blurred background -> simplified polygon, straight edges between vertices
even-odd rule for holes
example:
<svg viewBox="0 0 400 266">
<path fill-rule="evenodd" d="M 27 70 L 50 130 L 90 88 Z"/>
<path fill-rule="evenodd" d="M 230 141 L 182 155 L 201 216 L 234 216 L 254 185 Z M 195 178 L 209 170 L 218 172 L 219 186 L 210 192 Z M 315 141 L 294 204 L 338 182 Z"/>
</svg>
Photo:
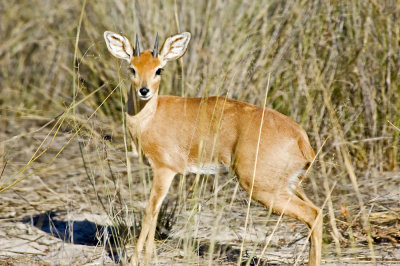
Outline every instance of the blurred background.
<svg viewBox="0 0 400 266">
<path fill-rule="evenodd" d="M 158 31 L 161 41 L 179 32 L 188 31 L 193 35 L 188 50 L 181 60 L 167 64 L 163 73 L 160 93 L 193 97 L 216 95 L 229 97 L 262 106 L 270 77 L 267 106 L 285 114 L 297 122 L 307 131 L 317 156 L 305 187 L 310 198 L 324 209 L 324 243 L 323 260 L 327 263 L 399 261 L 400 179 L 399 165 L 400 101 L 400 5 L 398 1 L 259 0 L 255 1 L 124 1 L 100 1 L 2 0 L 0 6 L 0 221 L 3 225 L 3 238 L 9 241 L 16 238 L 4 232 L 20 227 L 32 237 L 45 232 L 35 219 L 44 215 L 48 224 L 55 217 L 68 223 L 85 220 L 103 226 L 102 230 L 94 230 L 95 246 L 101 246 L 99 255 L 94 251 L 89 262 L 100 260 L 104 263 L 117 263 L 129 255 L 140 225 L 140 216 L 149 193 L 151 174 L 148 166 L 131 154 L 131 143 L 124 126 L 125 101 L 129 84 L 127 64 L 110 56 L 103 39 L 103 31 L 109 30 L 126 35 L 133 44 L 135 34 L 139 35 L 142 49 L 151 49 Z M 245 263 L 252 264 L 255 256 L 265 262 L 293 264 L 307 260 L 307 229 L 296 221 L 274 215 L 257 203 L 253 203 L 250 227 L 244 230 L 247 195 L 238 186 L 233 173 L 219 176 L 178 176 L 170 191 L 160 219 L 157 263 L 237 263 L 239 246 L 245 240 L 246 252 Z M 37 245 L 40 261 L 81 264 L 80 256 L 59 251 L 73 249 L 74 239 L 72 234 L 58 234 L 57 251 L 50 245 L 31 240 L 23 245 L 30 248 L 33 242 Z M 32 252 L 8 247 L 0 248 L 0 260 L 9 261 L 22 259 L 32 263 Z M 29 224 L 40 230 L 30 231 Z M 63 231 L 74 231 L 67 225 Z"/>
</svg>

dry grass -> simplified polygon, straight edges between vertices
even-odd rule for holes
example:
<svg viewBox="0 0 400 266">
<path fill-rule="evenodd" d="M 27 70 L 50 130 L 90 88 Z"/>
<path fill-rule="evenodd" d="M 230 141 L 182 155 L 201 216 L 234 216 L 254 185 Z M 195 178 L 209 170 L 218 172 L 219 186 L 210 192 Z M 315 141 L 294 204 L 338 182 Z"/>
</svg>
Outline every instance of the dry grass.
<svg viewBox="0 0 400 266">
<path fill-rule="evenodd" d="M 70 1 L 4 1 L 0 2 L 0 187 L 1 194 L 0 219 L 14 220 L 48 211 L 66 211 L 66 220 L 86 214 L 99 215 L 93 222 L 120 227 L 137 223 L 148 194 L 151 175 L 147 167 L 131 157 L 129 144 L 123 124 L 125 95 L 128 85 L 126 65 L 110 56 L 103 41 L 103 31 L 122 32 L 131 38 L 138 32 L 143 48 L 150 48 L 157 31 L 161 39 L 180 31 L 190 31 L 193 36 L 188 51 L 181 61 L 167 66 L 161 86 L 161 93 L 188 96 L 223 95 L 259 105 L 263 104 L 269 74 L 270 82 L 267 105 L 291 117 L 305 128 L 318 155 L 307 185 L 309 195 L 319 205 L 324 205 L 325 223 L 324 242 L 324 258 L 327 263 L 359 262 L 383 259 L 382 241 L 399 242 L 399 189 L 400 65 L 400 5 L 395 1 L 219 1 Z M 247 198 L 230 175 L 177 178 L 169 194 L 170 203 L 177 201 L 177 221 L 168 239 L 158 244 L 158 262 L 171 261 L 182 264 L 195 263 L 203 264 L 219 260 L 227 264 L 233 263 L 217 252 L 223 242 L 235 247 L 241 243 Z M 289 226 L 294 222 L 285 218 L 274 237 L 266 254 L 270 261 L 293 263 L 305 242 L 296 240 L 307 235 L 306 231 Z M 253 204 L 251 213 L 249 238 L 246 243 L 249 256 L 259 255 L 264 246 L 266 233 L 271 233 L 279 216 L 271 216 L 257 204 Z M 121 242 L 116 245 L 116 253 L 123 258 L 129 241 L 121 235 Z M 199 256 L 199 247 L 203 241 L 207 241 L 206 250 L 215 252 Z M 400 260 L 398 252 L 384 256 L 389 260 Z M 137 230 L 132 230 L 128 237 L 135 235 Z M 277 253 L 282 245 L 287 248 Z M 81 14 L 83 23 L 78 27 Z"/>
</svg>

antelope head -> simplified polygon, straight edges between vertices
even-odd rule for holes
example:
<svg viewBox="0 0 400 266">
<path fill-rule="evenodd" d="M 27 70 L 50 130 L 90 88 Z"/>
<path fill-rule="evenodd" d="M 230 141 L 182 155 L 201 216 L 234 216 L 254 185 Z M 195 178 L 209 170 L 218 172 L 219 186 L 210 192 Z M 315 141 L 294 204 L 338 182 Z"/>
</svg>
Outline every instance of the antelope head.
<svg viewBox="0 0 400 266">
<path fill-rule="evenodd" d="M 104 36 L 107 47 L 111 54 L 120 59 L 126 60 L 129 63 L 130 77 L 132 85 L 128 101 L 128 114 L 132 115 L 134 114 L 133 103 L 129 104 L 133 97 L 138 98 L 142 101 L 148 101 L 155 95 L 157 95 L 161 78 L 160 76 L 164 66 L 168 61 L 175 60 L 183 56 L 186 51 L 191 36 L 189 32 L 184 32 L 168 38 L 164 43 L 159 53 L 159 48 L 158 33 L 156 36 L 154 47 L 152 51 L 150 50 L 141 51 L 138 37 L 136 34 L 136 43 L 134 48 L 126 37 L 119 34 L 108 31 L 104 32 Z M 133 86 L 135 92 L 131 91 Z"/>
</svg>

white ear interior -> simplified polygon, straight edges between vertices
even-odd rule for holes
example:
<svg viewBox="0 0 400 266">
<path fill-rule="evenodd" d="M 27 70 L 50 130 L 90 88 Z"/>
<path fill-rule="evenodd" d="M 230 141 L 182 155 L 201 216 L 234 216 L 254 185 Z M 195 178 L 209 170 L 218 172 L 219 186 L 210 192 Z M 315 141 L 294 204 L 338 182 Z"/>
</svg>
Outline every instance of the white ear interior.
<svg viewBox="0 0 400 266">
<path fill-rule="evenodd" d="M 186 52 L 188 44 L 190 40 L 191 34 L 188 32 L 183 32 L 183 33 L 170 37 L 166 40 L 160 53 L 160 58 L 164 63 L 164 65 L 167 61 L 174 60 L 175 60 L 181 57 Z"/>
<path fill-rule="evenodd" d="M 104 38 L 107 45 L 107 47 L 111 54 L 118 58 L 126 60 L 130 63 L 132 56 L 133 58 L 133 49 L 129 41 L 126 37 L 109 31 L 105 31 L 104 34 Z"/>
</svg>

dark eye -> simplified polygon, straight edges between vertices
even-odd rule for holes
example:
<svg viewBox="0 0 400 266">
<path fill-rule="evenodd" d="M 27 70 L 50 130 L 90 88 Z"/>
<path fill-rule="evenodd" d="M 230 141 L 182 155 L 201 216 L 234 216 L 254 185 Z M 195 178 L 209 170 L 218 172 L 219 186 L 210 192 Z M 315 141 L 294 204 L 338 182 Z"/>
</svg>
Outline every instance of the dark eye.
<svg viewBox="0 0 400 266">
<path fill-rule="evenodd" d="M 129 68 L 129 69 L 133 75 L 136 75 L 136 72 L 134 68 Z"/>
<path fill-rule="evenodd" d="M 161 68 L 157 69 L 157 71 L 155 73 L 155 75 L 161 75 L 163 69 Z"/>
</svg>

